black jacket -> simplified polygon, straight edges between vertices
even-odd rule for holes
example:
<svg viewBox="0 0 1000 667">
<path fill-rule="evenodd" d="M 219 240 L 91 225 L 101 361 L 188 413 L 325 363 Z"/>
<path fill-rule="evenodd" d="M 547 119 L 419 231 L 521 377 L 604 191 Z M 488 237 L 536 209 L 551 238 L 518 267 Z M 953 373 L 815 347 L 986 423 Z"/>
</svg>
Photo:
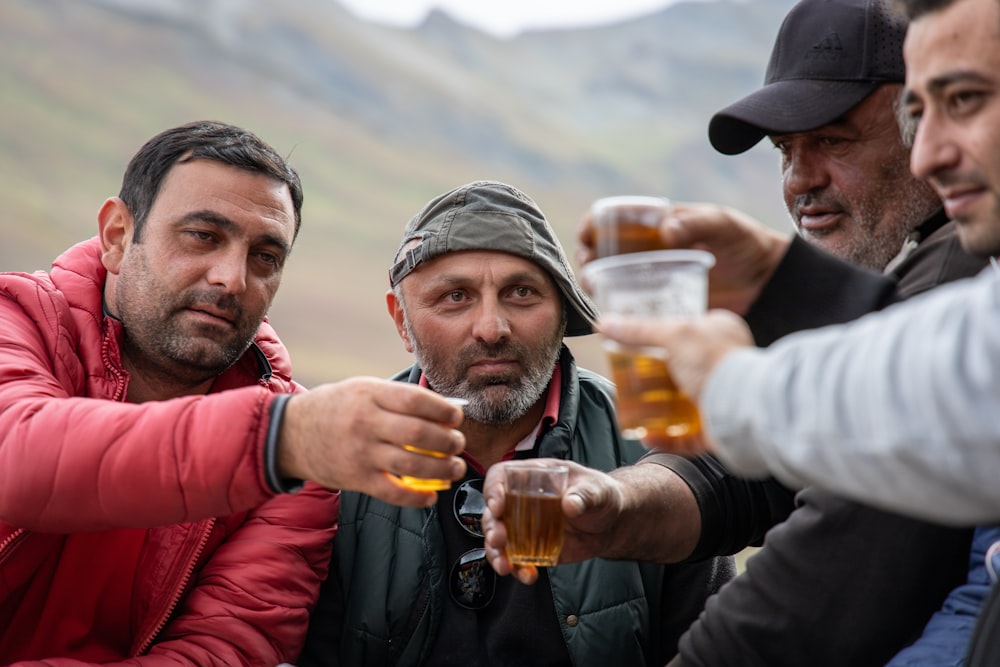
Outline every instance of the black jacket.
<svg viewBox="0 0 1000 667">
<path fill-rule="evenodd" d="M 685 667 L 739 665 L 767 667 L 880 666 L 919 636 L 919 632 L 950 590 L 965 580 L 971 530 L 949 528 L 886 513 L 810 488 L 796 494 L 794 512 L 767 534 L 763 549 L 749 559 L 746 571 L 709 602 L 704 614 L 680 641 L 681 664 Z M 747 318 L 758 344 L 765 345 L 792 331 L 850 320 L 940 283 L 976 274 L 986 263 L 961 251 L 953 226 L 940 215 L 923 224 L 916 248 L 890 277 L 850 266 L 797 238 Z M 708 516 L 731 515 L 765 523 L 773 517 L 774 502 L 757 504 L 759 509 L 723 506 Z M 700 550 L 725 542 L 718 532 L 727 530 L 726 522 L 709 518 Z M 691 488 L 709 488 L 718 482 L 702 480 Z M 716 504 L 717 493 L 699 502 Z M 762 498 L 781 497 L 773 488 Z M 744 526 L 742 535 L 753 534 Z"/>
</svg>

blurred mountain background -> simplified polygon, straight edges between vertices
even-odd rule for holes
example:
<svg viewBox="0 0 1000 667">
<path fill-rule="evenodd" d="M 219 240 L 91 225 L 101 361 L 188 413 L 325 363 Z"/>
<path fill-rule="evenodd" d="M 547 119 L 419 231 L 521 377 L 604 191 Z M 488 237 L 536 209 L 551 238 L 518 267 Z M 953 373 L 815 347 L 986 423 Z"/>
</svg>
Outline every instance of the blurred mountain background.
<svg viewBox="0 0 1000 667">
<path fill-rule="evenodd" d="M 359 374 L 386 376 L 410 362 L 385 311 L 387 270 L 405 223 L 429 199 L 459 184 L 482 178 L 500 179 L 527 191 L 547 213 L 572 258 L 577 221 L 595 197 L 617 194 L 655 194 L 686 201 L 707 200 L 739 207 L 780 230 L 792 229 L 781 202 L 777 155 L 766 143 L 737 158 L 717 155 L 707 141 L 707 122 L 714 112 L 760 85 L 774 35 L 792 0 L 719 0 L 680 2 L 648 16 L 596 28 L 526 32 L 506 40 L 487 35 L 434 12 L 412 30 L 363 22 L 330 0 L 2 0 L 0 14 L 0 271 L 46 269 L 59 251 L 96 233 L 96 212 L 106 196 L 117 195 L 124 166 L 140 145 L 160 130 L 196 119 L 218 119 L 251 129 L 291 159 L 304 183 L 303 226 L 270 317 L 293 355 L 297 379 L 309 385 Z M 606 373 L 595 336 L 568 340 L 583 365 Z"/>
</svg>

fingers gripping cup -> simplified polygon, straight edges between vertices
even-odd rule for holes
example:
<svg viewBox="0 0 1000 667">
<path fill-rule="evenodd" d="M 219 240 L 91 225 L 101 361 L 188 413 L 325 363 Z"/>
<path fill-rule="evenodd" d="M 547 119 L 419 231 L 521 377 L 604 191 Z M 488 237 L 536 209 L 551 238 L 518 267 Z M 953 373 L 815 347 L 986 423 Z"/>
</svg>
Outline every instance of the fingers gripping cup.
<svg viewBox="0 0 1000 667">
<path fill-rule="evenodd" d="M 562 500 L 568 477 L 568 467 L 563 465 L 542 466 L 528 462 L 504 464 L 507 491 L 504 514 L 507 533 L 506 554 L 511 563 L 520 565 L 553 566 L 557 564 L 563 543 L 563 523 Z"/>
<path fill-rule="evenodd" d="M 603 313 L 652 318 L 694 317 L 705 313 L 708 293 L 708 270 L 715 263 L 711 253 L 697 250 L 663 250 L 610 257 L 593 261 L 582 269 L 593 291 L 594 301 Z M 630 348 L 608 340 L 602 344 L 608 354 L 612 377 L 617 389 L 618 421 L 624 436 L 654 442 L 677 442 L 679 450 L 682 441 L 701 432 L 700 415 L 694 402 L 677 388 L 670 375 L 668 363 L 661 348 Z"/>
<path fill-rule="evenodd" d="M 665 249 L 659 231 L 661 222 L 670 209 L 670 201 L 664 198 L 649 196 L 615 196 L 596 200 L 591 207 L 591 213 L 594 229 L 595 253 L 598 258 L 621 254 Z"/>
<path fill-rule="evenodd" d="M 420 478 L 416 477 L 401 475 L 399 478 L 400 483 L 411 489 L 423 491 L 429 490 L 434 491 L 448 490 L 452 484 L 451 480 L 445 479 Z M 402 445 L 408 451 L 436 458 L 448 458 L 445 454 L 420 448 L 410 445 Z M 465 399 L 450 397 L 444 397 L 448 402 L 463 409 L 469 402 Z"/>
<path fill-rule="evenodd" d="M 401 475 L 398 480 L 405 486 L 413 490 L 424 491 L 440 491 L 450 489 L 452 482 L 447 479 L 427 478 L 423 478 Z M 408 451 L 436 458 L 447 458 L 440 453 L 415 447 L 411 445 L 402 445 Z"/>
</svg>

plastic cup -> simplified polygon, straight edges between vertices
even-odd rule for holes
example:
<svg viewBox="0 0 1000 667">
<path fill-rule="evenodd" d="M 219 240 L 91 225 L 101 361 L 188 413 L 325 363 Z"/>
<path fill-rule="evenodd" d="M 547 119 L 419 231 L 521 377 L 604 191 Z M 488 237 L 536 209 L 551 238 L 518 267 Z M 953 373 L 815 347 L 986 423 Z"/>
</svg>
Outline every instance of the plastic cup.
<svg viewBox="0 0 1000 667">
<path fill-rule="evenodd" d="M 583 273 L 591 289 L 598 309 L 603 313 L 662 319 L 699 316 L 707 309 L 708 271 L 715 262 L 711 253 L 698 250 L 662 250 L 649 252 L 620 255 L 592 261 L 583 267 Z M 624 437 L 650 441 L 672 449 L 683 450 L 682 441 L 701 433 L 701 419 L 696 404 L 677 387 L 670 374 L 669 365 L 661 348 L 627 347 L 606 339 L 603 346 L 608 356 L 612 379 L 617 388 L 617 418 Z"/>
</svg>

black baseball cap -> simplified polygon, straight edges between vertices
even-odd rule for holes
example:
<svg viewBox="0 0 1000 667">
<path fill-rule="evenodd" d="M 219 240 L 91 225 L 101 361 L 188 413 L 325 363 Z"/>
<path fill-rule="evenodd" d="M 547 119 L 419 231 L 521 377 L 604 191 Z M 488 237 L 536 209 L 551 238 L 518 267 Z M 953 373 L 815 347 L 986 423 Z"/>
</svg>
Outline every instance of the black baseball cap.
<svg viewBox="0 0 1000 667">
<path fill-rule="evenodd" d="M 709 138 L 714 148 L 723 154 L 734 155 L 748 150 L 768 135 L 804 132 L 823 126 L 842 116 L 886 83 L 903 83 L 905 76 L 902 48 L 907 22 L 884 0 L 801 0 L 791 9 L 781 25 L 773 48 L 762 88 L 716 113 L 709 123 Z"/>
<path fill-rule="evenodd" d="M 390 285 L 394 287 L 422 263 L 451 252 L 474 250 L 483 250 L 504 252 L 532 261 L 550 274 L 564 298 L 567 310 L 566 336 L 586 335 L 592 333 L 597 314 L 595 306 L 578 284 L 554 231 L 535 202 L 525 194 L 512 186 L 496 181 L 476 181 L 458 187 L 433 199 L 409 221 L 389 272 Z"/>
</svg>

